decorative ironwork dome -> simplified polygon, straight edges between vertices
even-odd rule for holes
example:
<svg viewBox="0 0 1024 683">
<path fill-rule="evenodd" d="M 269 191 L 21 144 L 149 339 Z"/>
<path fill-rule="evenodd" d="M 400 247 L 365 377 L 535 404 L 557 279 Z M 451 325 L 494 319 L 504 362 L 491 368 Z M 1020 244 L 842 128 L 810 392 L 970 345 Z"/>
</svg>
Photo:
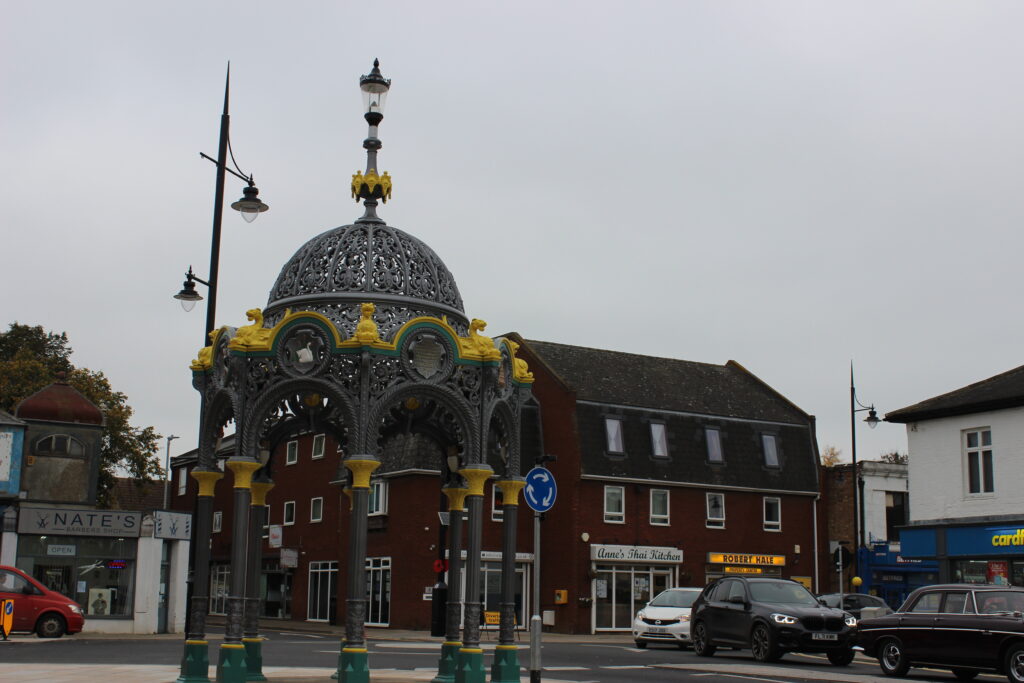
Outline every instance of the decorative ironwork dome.
<svg viewBox="0 0 1024 683">
<path fill-rule="evenodd" d="M 421 315 L 446 316 L 451 324 L 463 334 L 468 327 L 461 296 L 453 276 L 443 262 L 429 246 L 406 232 L 377 221 L 360 221 L 353 224 L 331 229 L 311 239 L 296 252 L 283 267 L 270 293 L 265 313 L 266 319 L 273 325 L 287 309 L 316 311 L 331 319 L 339 328 L 351 333 L 359 319 L 359 305 L 364 302 L 376 303 L 383 337 L 411 318 Z"/>
</svg>

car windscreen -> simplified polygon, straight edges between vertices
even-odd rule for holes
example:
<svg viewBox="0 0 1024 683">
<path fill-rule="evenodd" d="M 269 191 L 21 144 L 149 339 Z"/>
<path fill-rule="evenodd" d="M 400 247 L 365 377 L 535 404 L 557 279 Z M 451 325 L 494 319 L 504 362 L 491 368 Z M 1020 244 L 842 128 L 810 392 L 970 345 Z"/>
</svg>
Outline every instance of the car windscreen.
<svg viewBox="0 0 1024 683">
<path fill-rule="evenodd" d="M 700 593 L 699 589 L 692 591 L 665 591 L 658 595 L 650 602 L 650 606 L 655 607 L 678 607 L 682 608 L 691 607 L 693 602 Z"/>
<path fill-rule="evenodd" d="M 805 605 L 817 605 L 817 600 L 802 586 L 797 584 L 785 582 L 765 582 L 751 581 L 749 585 L 752 601 L 759 602 Z"/>
<path fill-rule="evenodd" d="M 1007 591 L 978 591 L 975 595 L 979 614 L 991 614 L 1011 612 L 1024 612 L 1024 593 Z"/>
</svg>

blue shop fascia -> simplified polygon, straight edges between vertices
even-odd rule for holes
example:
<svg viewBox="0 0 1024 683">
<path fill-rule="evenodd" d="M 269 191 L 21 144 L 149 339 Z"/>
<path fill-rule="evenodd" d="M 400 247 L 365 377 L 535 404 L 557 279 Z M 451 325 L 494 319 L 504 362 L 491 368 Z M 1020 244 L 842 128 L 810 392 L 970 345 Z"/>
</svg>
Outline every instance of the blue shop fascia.
<svg viewBox="0 0 1024 683">
<path fill-rule="evenodd" d="M 1024 587 L 1024 518 L 1017 516 L 990 517 L 973 520 L 959 520 L 955 523 L 927 523 L 905 527 L 900 530 L 902 555 L 906 558 L 917 558 L 934 561 L 938 564 L 939 581 L 946 582 L 1010 584 Z"/>
<path fill-rule="evenodd" d="M 863 583 L 862 591 L 881 597 L 893 608 L 898 607 L 912 591 L 918 587 L 938 583 L 939 565 L 935 559 L 907 555 L 905 548 L 901 543 L 884 541 L 861 549 L 859 561 Z"/>
</svg>

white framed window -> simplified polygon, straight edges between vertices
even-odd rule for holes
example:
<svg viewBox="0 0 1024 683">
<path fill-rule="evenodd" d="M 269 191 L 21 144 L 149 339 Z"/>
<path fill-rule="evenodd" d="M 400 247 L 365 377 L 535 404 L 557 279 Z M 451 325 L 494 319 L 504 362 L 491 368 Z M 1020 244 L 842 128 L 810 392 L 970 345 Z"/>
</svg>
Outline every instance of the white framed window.
<svg viewBox="0 0 1024 683">
<path fill-rule="evenodd" d="M 650 494 L 650 517 L 649 522 L 651 525 L 670 526 L 670 500 L 669 491 L 664 489 L 651 489 Z"/>
<path fill-rule="evenodd" d="M 624 503 L 624 487 L 620 486 L 604 486 L 604 520 L 606 523 L 625 524 Z"/>
<path fill-rule="evenodd" d="M 185 494 L 187 489 L 188 473 L 188 467 L 182 466 L 177 471 L 177 495 L 181 496 Z"/>
<path fill-rule="evenodd" d="M 718 493 L 707 493 L 706 498 L 707 514 L 706 527 L 711 528 L 725 528 L 725 503 L 724 494 Z"/>
<path fill-rule="evenodd" d="M 705 433 L 707 444 L 707 456 L 708 462 L 715 463 L 722 463 L 724 460 L 722 447 L 720 429 L 712 427 L 706 427 Z"/>
<path fill-rule="evenodd" d="M 212 518 L 212 532 L 217 533 L 222 531 L 222 521 L 223 515 L 222 511 L 214 511 Z"/>
<path fill-rule="evenodd" d="M 607 450 L 609 453 L 620 454 L 624 454 L 624 447 L 622 427 L 622 420 L 615 418 L 605 418 L 605 423 L 607 442 Z"/>
<path fill-rule="evenodd" d="M 298 463 L 298 441 L 288 441 L 286 448 L 286 465 L 292 465 Z"/>
<path fill-rule="evenodd" d="M 293 525 L 295 522 L 295 501 L 285 501 L 283 508 L 283 525 Z"/>
<path fill-rule="evenodd" d="M 492 486 L 491 507 L 491 521 L 503 521 L 503 511 L 502 507 L 503 501 L 503 495 L 499 486 L 495 482 Z"/>
<path fill-rule="evenodd" d="M 262 537 L 265 539 L 269 538 L 269 529 L 271 522 L 271 505 L 265 505 L 265 510 L 264 523 L 262 531 Z"/>
<path fill-rule="evenodd" d="M 990 429 L 977 429 L 964 432 L 963 443 L 965 456 L 966 478 L 966 491 L 968 495 L 981 495 L 994 493 L 994 475 L 992 442 Z"/>
<path fill-rule="evenodd" d="M 323 515 L 323 497 L 316 497 L 311 499 L 310 504 L 310 522 L 318 522 L 322 521 Z"/>
<path fill-rule="evenodd" d="M 776 435 L 770 434 L 762 434 L 762 440 L 764 459 L 764 463 L 766 467 L 775 468 L 779 468 L 779 462 Z"/>
<path fill-rule="evenodd" d="M 655 457 L 668 457 L 668 451 L 666 425 L 663 423 L 651 423 L 650 428 L 652 455 Z"/>
<path fill-rule="evenodd" d="M 763 529 L 767 531 L 781 531 L 781 499 L 777 497 L 764 497 L 763 502 Z"/>
<path fill-rule="evenodd" d="M 387 484 L 385 480 L 378 479 L 371 481 L 369 489 L 368 506 L 368 515 L 382 515 L 387 513 Z"/>
<path fill-rule="evenodd" d="M 324 457 L 325 447 L 325 434 L 318 434 L 313 437 L 312 454 L 312 459 L 319 459 Z"/>
</svg>

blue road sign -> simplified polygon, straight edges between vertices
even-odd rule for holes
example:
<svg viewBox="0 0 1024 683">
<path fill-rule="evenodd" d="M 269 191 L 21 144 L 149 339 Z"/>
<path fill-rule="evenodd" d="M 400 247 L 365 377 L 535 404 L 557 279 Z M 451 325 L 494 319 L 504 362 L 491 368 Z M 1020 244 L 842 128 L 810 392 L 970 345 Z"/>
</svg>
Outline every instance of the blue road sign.
<svg viewBox="0 0 1024 683">
<path fill-rule="evenodd" d="M 545 512 L 551 509 L 554 504 L 557 494 L 557 487 L 553 474 L 545 468 L 535 467 L 526 474 L 526 483 L 524 491 L 524 496 L 528 506 L 536 512 Z"/>
</svg>

